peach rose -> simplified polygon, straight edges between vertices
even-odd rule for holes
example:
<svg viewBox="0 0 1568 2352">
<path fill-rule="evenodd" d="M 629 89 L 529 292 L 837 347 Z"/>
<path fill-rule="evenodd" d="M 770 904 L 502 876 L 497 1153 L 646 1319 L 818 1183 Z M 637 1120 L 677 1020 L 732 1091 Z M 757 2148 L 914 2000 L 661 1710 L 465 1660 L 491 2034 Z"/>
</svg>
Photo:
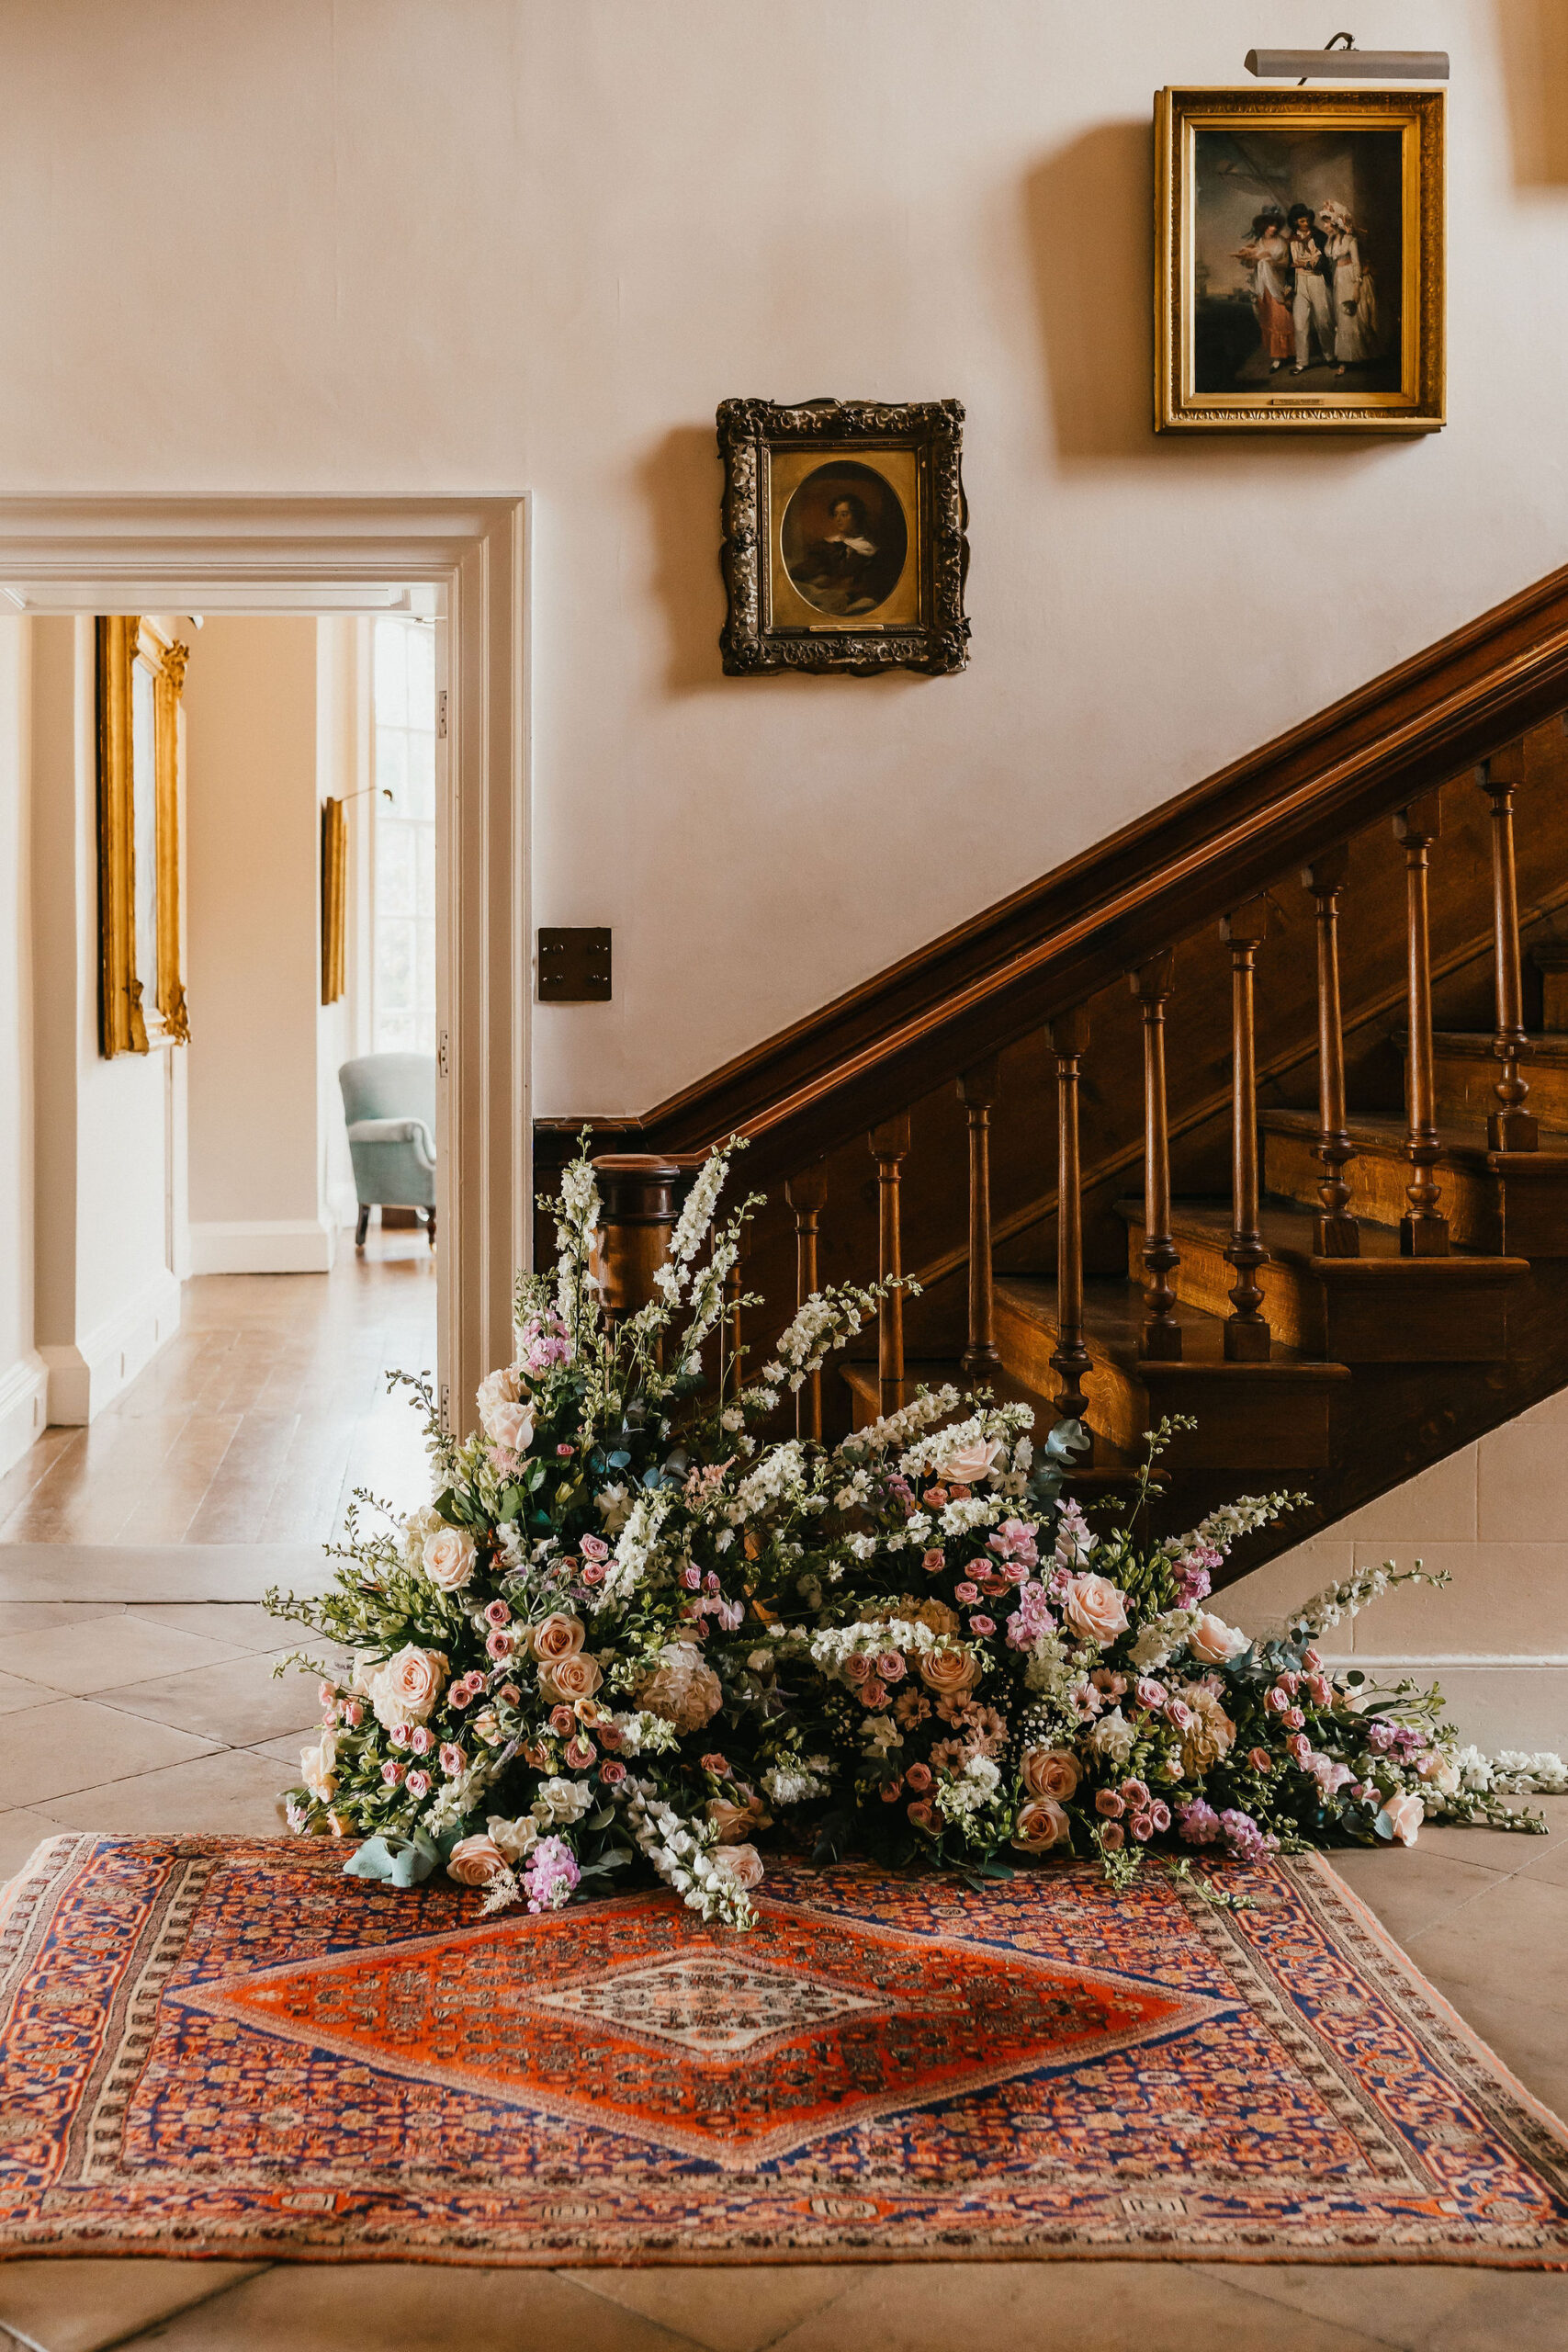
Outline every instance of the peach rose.
<svg viewBox="0 0 1568 2352">
<path fill-rule="evenodd" d="M 717 1828 L 719 1843 L 723 1846 L 740 1845 L 758 1830 L 769 1826 L 771 1817 L 759 1801 L 752 1797 L 743 1804 L 716 1797 L 709 1800 L 706 1808 L 707 1817 Z"/>
<path fill-rule="evenodd" d="M 409 1645 L 384 1663 L 373 1675 L 371 1691 L 373 1710 L 383 1728 L 390 1730 L 399 1725 L 417 1724 L 428 1716 L 437 1702 L 449 1672 L 449 1662 L 445 1655 Z"/>
<path fill-rule="evenodd" d="M 1083 1573 L 1067 1579 L 1063 1595 L 1064 1614 L 1072 1629 L 1081 1636 L 1104 1645 L 1128 1629 L 1124 1593 L 1109 1579 L 1094 1573 Z"/>
<path fill-rule="evenodd" d="M 972 1690 L 981 1677 L 978 1659 L 967 1649 L 959 1648 L 929 1653 L 921 1657 L 919 1669 L 920 1678 L 930 1689 L 942 1696 L 955 1696 Z"/>
<path fill-rule="evenodd" d="M 1072 1797 L 1078 1787 L 1080 1773 L 1077 1761 L 1069 1750 L 1057 1747 L 1049 1749 L 1032 1748 L 1025 1751 L 1021 1760 L 1021 1770 L 1024 1787 L 1031 1797 L 1062 1802 Z"/>
<path fill-rule="evenodd" d="M 578 1701 L 592 1698 L 603 1683 L 603 1673 L 595 1658 L 579 1652 L 541 1666 L 539 1679 L 540 1692 L 550 1700 L 570 1704 Z"/>
<path fill-rule="evenodd" d="M 1204 1665 L 1220 1665 L 1249 1647 L 1248 1636 L 1212 1612 L 1199 1612 L 1188 1636 L 1188 1646 L 1194 1657 Z"/>
<path fill-rule="evenodd" d="M 962 1485 L 972 1487 L 991 1475 L 1005 1455 L 1006 1448 L 1000 1441 L 977 1441 L 952 1451 L 938 1466 L 938 1476 L 952 1485 Z"/>
<path fill-rule="evenodd" d="M 581 1620 L 564 1612 L 556 1612 L 528 1630 L 535 1657 L 543 1663 L 554 1663 L 580 1652 L 584 1645 L 585 1628 Z"/>
<path fill-rule="evenodd" d="M 1425 1817 L 1425 1807 L 1420 1798 L 1407 1791 L 1390 1797 L 1382 1809 L 1376 1826 L 1386 1824 L 1393 1841 L 1409 1847 L 1416 1843 L 1419 1828 Z"/>
<path fill-rule="evenodd" d="M 525 1453 L 532 1443 L 534 1432 L 533 1416 L 523 1403 L 502 1403 L 493 1408 L 486 1424 L 486 1431 L 495 1445 L 519 1454 Z"/>
<path fill-rule="evenodd" d="M 1026 1852 L 1042 1852 L 1057 1846 L 1071 1846 L 1071 1826 L 1068 1816 L 1059 1803 L 1050 1797 L 1042 1796 L 1032 1799 L 1020 1809 L 1011 1842 L 1015 1849 Z"/>
<path fill-rule="evenodd" d="M 446 1865 L 448 1875 L 460 1883 L 470 1886 L 486 1886 L 508 1867 L 507 1858 L 493 1838 L 479 1834 L 468 1837 L 453 1849 Z"/>
<path fill-rule="evenodd" d="M 470 1582 L 476 1563 L 476 1542 L 468 1532 L 444 1525 L 427 1535 L 423 1547 L 423 1563 L 426 1576 L 439 1590 L 449 1592 L 460 1589 Z"/>
<path fill-rule="evenodd" d="M 755 1847 L 747 1842 L 721 1847 L 712 1857 L 715 1869 L 725 1873 L 740 1890 L 750 1890 L 761 1883 L 764 1875 L 764 1864 Z"/>
<path fill-rule="evenodd" d="M 1235 1740 L 1235 1726 L 1213 1693 L 1199 1685 L 1187 1687 L 1186 1700 L 1191 1714 L 1182 1736 L 1181 1759 L 1186 1771 L 1195 1775 L 1206 1771 L 1230 1752 Z"/>
</svg>

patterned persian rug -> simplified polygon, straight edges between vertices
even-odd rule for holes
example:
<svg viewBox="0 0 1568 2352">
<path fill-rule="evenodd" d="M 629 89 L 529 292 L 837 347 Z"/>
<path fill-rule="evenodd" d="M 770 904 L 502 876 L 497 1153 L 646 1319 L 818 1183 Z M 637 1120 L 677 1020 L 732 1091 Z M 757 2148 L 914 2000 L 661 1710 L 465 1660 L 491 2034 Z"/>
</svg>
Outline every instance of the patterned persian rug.
<svg viewBox="0 0 1568 2352">
<path fill-rule="evenodd" d="M 1312 1859 L 1224 1873 L 1247 1907 L 1220 1909 L 1155 1867 L 1119 1897 L 1087 1866 L 1044 1867 L 985 1891 L 852 1868 L 773 1870 L 753 1935 L 706 1928 L 662 1892 L 610 1898 L 558 1914 L 479 1918 L 479 1897 L 438 1880 L 408 1894 L 343 1877 L 341 1847 L 224 1839 L 62 1837 L 39 1849 L 0 1912 L 0 2250 L 508 2263 L 1046 2256 L 1568 2264 L 1568 2136 L 1441 2002 L 1325 1864 Z"/>
</svg>

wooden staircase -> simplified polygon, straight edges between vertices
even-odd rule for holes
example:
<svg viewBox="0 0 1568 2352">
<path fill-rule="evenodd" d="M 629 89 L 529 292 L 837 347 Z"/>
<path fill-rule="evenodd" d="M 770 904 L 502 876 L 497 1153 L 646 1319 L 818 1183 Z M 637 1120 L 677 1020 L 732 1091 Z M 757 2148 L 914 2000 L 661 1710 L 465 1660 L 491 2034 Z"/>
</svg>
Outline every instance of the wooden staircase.
<svg viewBox="0 0 1568 2352">
<path fill-rule="evenodd" d="M 660 1148 L 683 1163 L 734 1125 L 755 1137 L 748 1176 L 781 1190 L 755 1226 L 746 1278 L 779 1305 L 746 1336 L 754 1362 L 814 1282 L 908 1268 L 925 1287 L 881 1322 L 875 1356 L 801 1392 L 797 1424 L 808 1435 L 862 1424 L 942 1379 L 1032 1400 L 1041 1427 L 1064 1415 L 1085 1420 L 1094 1451 L 1074 1483 L 1090 1491 L 1124 1479 L 1147 1431 L 1172 1414 L 1194 1419 L 1171 1447 L 1156 1511 L 1172 1532 L 1241 1487 L 1305 1486 L 1312 1509 L 1233 1555 L 1236 1575 L 1568 1383 L 1568 572 L 1537 588 L 768 1046 L 605 1141 L 618 1150 Z M 536 1138 L 547 1169 L 568 1121 Z"/>
</svg>

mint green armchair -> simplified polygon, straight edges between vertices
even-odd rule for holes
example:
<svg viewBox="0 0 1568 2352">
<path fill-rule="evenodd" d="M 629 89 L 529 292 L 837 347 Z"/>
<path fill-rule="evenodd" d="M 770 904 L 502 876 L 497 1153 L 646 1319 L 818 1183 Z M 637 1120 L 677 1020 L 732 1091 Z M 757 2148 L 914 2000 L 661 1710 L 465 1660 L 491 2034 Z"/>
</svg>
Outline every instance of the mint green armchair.
<svg viewBox="0 0 1568 2352">
<path fill-rule="evenodd" d="M 394 1205 L 425 1209 L 429 1243 L 434 1249 L 436 1232 L 434 1125 L 436 1066 L 434 1057 L 387 1052 L 351 1059 L 341 1066 L 339 1074 L 358 1204 L 355 1246 L 363 1247 L 372 1205 Z"/>
</svg>

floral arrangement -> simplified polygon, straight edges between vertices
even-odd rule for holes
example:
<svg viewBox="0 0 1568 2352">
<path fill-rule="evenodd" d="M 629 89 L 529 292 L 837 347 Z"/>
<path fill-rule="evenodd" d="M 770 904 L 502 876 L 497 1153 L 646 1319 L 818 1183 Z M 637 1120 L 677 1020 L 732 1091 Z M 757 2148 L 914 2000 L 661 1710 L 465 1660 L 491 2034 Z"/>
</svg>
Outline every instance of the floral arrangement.
<svg viewBox="0 0 1568 2352">
<path fill-rule="evenodd" d="M 1145 1535 L 1155 1464 L 1177 1422 L 1156 1430 L 1131 1498 L 1099 1533 L 1062 1489 L 1083 1433 L 1066 1422 L 1034 1448 L 1030 1408 L 938 1388 L 832 1447 L 762 1438 L 760 1427 L 874 1313 L 886 1286 L 828 1288 L 806 1302 L 751 1384 L 728 1343 L 723 1293 L 753 1200 L 716 1221 L 732 1146 L 713 1155 L 694 1181 L 650 1304 L 619 1321 L 604 1315 L 592 1263 L 600 1204 L 585 1140 L 562 1182 L 555 1274 L 520 1279 L 513 1362 L 480 1385 L 478 1433 L 454 1442 L 421 1382 L 436 1492 L 432 1505 L 367 1532 L 352 1511 L 335 1589 L 321 1601 L 268 1597 L 275 1611 L 329 1638 L 353 1663 L 322 1679 L 323 1725 L 285 1804 L 293 1828 L 356 1841 L 348 1870 L 408 1885 L 435 1869 L 539 1912 L 640 1860 L 705 1916 L 747 1927 L 766 1831 L 822 1858 L 854 1851 L 993 1875 L 1047 1854 L 1092 1856 L 1121 1883 L 1150 1849 L 1252 1858 L 1311 1845 L 1412 1841 L 1428 1815 L 1541 1828 L 1503 1801 L 1521 1790 L 1568 1785 L 1562 1761 L 1461 1748 L 1435 1690 L 1374 1689 L 1359 1671 L 1328 1672 L 1315 1642 L 1393 1585 L 1442 1579 L 1385 1566 L 1320 1594 L 1280 1637 L 1254 1641 L 1208 1607 L 1213 1573 L 1239 1540 L 1303 1498 L 1246 1496 L 1176 1540 Z"/>
</svg>

